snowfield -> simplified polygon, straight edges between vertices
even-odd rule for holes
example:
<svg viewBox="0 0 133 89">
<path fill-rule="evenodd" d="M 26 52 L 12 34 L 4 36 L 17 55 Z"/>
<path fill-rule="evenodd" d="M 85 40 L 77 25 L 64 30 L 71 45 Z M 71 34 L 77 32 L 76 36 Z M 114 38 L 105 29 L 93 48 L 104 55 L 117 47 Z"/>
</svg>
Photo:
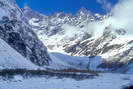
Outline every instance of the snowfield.
<svg viewBox="0 0 133 89">
<path fill-rule="evenodd" d="M 103 74 L 99 74 L 101 75 L 92 79 L 88 79 L 77 81 L 73 79 L 68 78 L 58 79 L 55 77 L 50 78 L 40 77 L 42 78 L 36 77 L 27 79 L 23 79 L 22 77 L 17 75 L 13 80 L 5 81 L 4 82 L 1 78 L 0 81 L 0 89 L 122 89 L 123 86 L 130 84 L 133 80 L 133 75 L 123 74 L 116 74 L 107 73 Z"/>
</svg>

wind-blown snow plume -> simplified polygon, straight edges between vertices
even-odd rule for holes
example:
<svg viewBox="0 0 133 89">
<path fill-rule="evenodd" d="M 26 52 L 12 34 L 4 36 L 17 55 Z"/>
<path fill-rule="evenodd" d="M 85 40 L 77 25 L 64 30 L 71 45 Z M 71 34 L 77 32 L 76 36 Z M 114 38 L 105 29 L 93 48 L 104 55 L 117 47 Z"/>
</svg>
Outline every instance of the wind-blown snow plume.
<svg viewBox="0 0 133 89">
<path fill-rule="evenodd" d="M 110 14 L 112 15 L 102 21 L 101 23 L 101 21 L 97 21 L 90 24 L 94 24 L 90 26 L 92 26 L 95 28 L 91 30 L 95 31 L 93 32 L 95 36 L 99 37 L 100 36 L 101 36 L 105 28 L 106 27 L 110 25 L 115 29 L 119 29 L 122 28 L 126 30 L 128 35 L 133 35 L 133 30 L 132 32 L 133 27 L 132 22 L 133 24 L 132 15 L 133 17 L 133 13 L 132 9 L 133 10 L 132 8 L 133 4 L 133 0 L 120 0 L 116 6 L 114 6 L 109 14 Z"/>
<path fill-rule="evenodd" d="M 133 10 L 132 12 L 133 8 L 132 5 L 133 7 L 133 0 L 120 0 L 118 4 L 116 5 L 112 11 L 113 15 L 113 16 L 108 19 L 109 22 L 114 25 L 118 27 L 125 28 L 126 29 L 128 34 L 133 34 L 133 30 L 132 32 L 133 26 L 132 24 L 133 22 L 132 18 L 133 14 Z"/>
</svg>

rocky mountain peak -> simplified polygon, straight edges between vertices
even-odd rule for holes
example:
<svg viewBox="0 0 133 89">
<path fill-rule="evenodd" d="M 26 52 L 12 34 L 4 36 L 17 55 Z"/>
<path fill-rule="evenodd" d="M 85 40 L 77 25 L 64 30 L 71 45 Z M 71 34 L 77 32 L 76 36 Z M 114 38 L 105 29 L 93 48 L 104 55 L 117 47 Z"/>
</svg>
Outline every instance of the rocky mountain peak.
<svg viewBox="0 0 133 89">
<path fill-rule="evenodd" d="M 80 10 L 76 13 L 80 15 L 84 15 L 90 13 L 86 8 L 82 7 L 81 9 L 78 9 Z"/>
<path fill-rule="evenodd" d="M 24 5 L 23 10 L 32 10 L 28 5 Z"/>
</svg>

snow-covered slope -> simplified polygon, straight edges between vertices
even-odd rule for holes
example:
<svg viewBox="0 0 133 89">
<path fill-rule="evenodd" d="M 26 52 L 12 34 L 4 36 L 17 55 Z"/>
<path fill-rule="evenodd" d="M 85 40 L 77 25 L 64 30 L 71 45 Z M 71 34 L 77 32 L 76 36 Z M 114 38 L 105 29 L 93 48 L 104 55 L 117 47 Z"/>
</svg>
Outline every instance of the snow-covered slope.
<svg viewBox="0 0 133 89">
<path fill-rule="evenodd" d="M 39 68 L 35 65 L 29 60 L 28 60 L 25 58 L 10 46 L 4 41 L 1 39 L 0 40 L 0 69 L 35 69 Z"/>
<path fill-rule="evenodd" d="M 50 53 L 50 57 L 52 58 L 52 64 L 51 62 L 49 69 L 51 67 L 53 69 L 71 69 L 86 70 L 90 70 L 95 71 L 99 69 L 96 67 L 99 67 L 97 66 L 101 64 L 103 59 L 99 56 L 98 58 L 98 56 L 94 58 L 85 57 L 71 56 L 64 54 L 55 52 L 51 52 L 53 53 Z"/>
<path fill-rule="evenodd" d="M 0 14 L 0 38 L 4 40 L 6 42 L 18 52 L 28 60 L 29 60 L 35 64 L 41 66 L 45 65 L 49 65 L 50 60 L 51 60 L 47 52 L 47 49 L 42 42 L 41 42 L 33 31 L 31 27 L 27 24 L 25 20 L 27 19 L 23 14 L 23 13 L 20 8 L 16 5 L 15 0 L 0 0 L 0 9 L 1 13 Z"/>
<path fill-rule="evenodd" d="M 63 54 L 59 53 L 50 53 L 52 60 L 53 58 L 53 64 L 52 62 L 51 67 L 55 68 L 57 67 L 54 67 L 55 64 L 58 65 L 56 64 L 61 65 L 56 68 L 60 67 L 58 68 L 60 69 L 64 69 L 62 68 L 67 69 L 82 69 L 80 70 L 85 69 L 83 70 L 87 69 L 88 64 L 89 60 L 89 58 L 87 57 L 75 57 Z"/>
</svg>

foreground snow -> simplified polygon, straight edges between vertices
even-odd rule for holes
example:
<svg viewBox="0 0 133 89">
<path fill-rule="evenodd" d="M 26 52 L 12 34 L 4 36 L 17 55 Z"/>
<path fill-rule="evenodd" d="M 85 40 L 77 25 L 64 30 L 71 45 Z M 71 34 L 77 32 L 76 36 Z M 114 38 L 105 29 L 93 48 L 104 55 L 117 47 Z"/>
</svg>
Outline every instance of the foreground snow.
<svg viewBox="0 0 133 89">
<path fill-rule="evenodd" d="M 17 76 L 15 77 L 15 81 L 6 81 L 0 80 L 0 88 L 3 89 L 122 89 L 123 86 L 128 84 L 132 82 L 130 81 L 133 81 L 133 75 L 121 74 L 115 74 L 107 73 L 105 74 L 100 74 L 100 76 L 96 77 L 93 79 L 89 79 L 78 81 L 77 81 L 73 79 L 68 78 L 58 79 L 56 77 L 50 78 L 46 78 L 44 77 L 40 78 L 36 78 L 22 79 L 21 76 Z"/>
</svg>

